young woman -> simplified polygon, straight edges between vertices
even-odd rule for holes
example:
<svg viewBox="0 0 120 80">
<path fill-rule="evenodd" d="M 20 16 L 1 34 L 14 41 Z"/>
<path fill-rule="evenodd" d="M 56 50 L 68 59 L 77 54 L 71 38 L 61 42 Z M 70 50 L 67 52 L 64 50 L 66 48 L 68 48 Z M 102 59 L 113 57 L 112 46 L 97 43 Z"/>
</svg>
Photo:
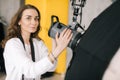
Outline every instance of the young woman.
<svg viewBox="0 0 120 80">
<path fill-rule="evenodd" d="M 61 33 L 59 37 L 57 32 L 55 40 L 53 38 L 53 48 L 51 52 L 48 52 L 48 50 L 43 41 L 39 38 L 38 34 L 40 29 L 40 14 L 38 10 L 35 6 L 31 5 L 28 4 L 20 8 L 13 18 L 7 32 L 7 36 L 4 41 L 3 43 L 4 49 L 4 55 L 6 71 L 6 80 L 40 80 L 41 75 L 48 71 L 52 71 L 55 70 L 57 59 L 57 58 L 60 54 L 67 46 L 72 36 L 71 30 L 67 29 L 66 29 Z"/>
</svg>

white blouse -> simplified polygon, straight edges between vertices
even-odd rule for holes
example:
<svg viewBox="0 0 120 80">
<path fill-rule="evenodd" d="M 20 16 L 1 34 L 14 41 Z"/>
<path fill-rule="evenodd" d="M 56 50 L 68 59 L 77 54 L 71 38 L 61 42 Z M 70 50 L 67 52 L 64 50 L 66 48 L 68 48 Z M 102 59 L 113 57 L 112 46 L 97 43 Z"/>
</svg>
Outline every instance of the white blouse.
<svg viewBox="0 0 120 80">
<path fill-rule="evenodd" d="M 48 57 L 48 50 L 44 43 L 40 39 L 40 41 L 36 39 L 33 39 L 34 48 L 35 54 L 35 62 L 33 62 L 30 54 L 30 46 L 25 44 L 26 51 L 24 48 L 22 43 L 19 38 L 13 38 L 9 40 L 8 40 L 5 46 L 4 53 L 3 52 L 5 61 L 6 75 L 6 80 L 22 80 L 21 77 L 22 79 L 22 74 L 24 74 L 24 80 L 33 80 L 31 79 L 35 78 L 35 80 L 40 80 L 41 75 L 48 71 L 54 71 L 56 66 L 56 61 L 53 65 L 53 62 L 52 64 Z"/>
</svg>

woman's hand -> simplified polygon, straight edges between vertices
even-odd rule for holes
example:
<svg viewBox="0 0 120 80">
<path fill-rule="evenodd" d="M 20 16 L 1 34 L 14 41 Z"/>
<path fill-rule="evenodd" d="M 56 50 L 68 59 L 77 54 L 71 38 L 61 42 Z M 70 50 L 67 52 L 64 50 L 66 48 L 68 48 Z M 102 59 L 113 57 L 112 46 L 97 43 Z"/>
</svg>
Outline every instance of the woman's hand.
<svg viewBox="0 0 120 80">
<path fill-rule="evenodd" d="M 67 47 L 68 44 L 72 37 L 71 32 L 71 30 L 66 28 L 66 29 L 63 30 L 60 34 L 59 36 L 57 32 L 56 36 L 56 40 L 57 46 L 62 47 L 62 51 L 65 47 Z"/>
<path fill-rule="evenodd" d="M 67 47 L 72 37 L 72 31 L 71 30 L 66 28 L 66 29 L 63 30 L 60 34 L 59 36 L 57 32 L 55 39 L 56 43 L 54 42 L 56 45 L 55 49 L 53 51 L 54 56 L 57 57 L 58 57 L 61 52 Z M 54 41 L 54 40 L 53 39 L 53 41 Z"/>
</svg>

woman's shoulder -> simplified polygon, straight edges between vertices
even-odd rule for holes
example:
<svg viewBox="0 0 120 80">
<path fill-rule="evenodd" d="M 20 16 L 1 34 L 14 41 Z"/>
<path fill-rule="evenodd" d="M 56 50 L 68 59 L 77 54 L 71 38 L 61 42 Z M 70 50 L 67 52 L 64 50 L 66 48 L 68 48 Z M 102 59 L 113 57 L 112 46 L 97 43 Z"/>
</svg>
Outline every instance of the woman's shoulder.
<svg viewBox="0 0 120 80">
<path fill-rule="evenodd" d="M 38 40 L 40 39 L 33 38 L 33 42 L 37 45 L 41 45 L 39 46 L 45 45 L 44 41 L 42 40 Z"/>
<path fill-rule="evenodd" d="M 20 40 L 17 38 L 12 38 L 7 41 L 8 42 L 18 42 Z"/>
<path fill-rule="evenodd" d="M 9 39 L 6 43 L 7 44 L 16 45 L 14 44 L 20 43 L 20 42 L 19 38 L 13 38 Z"/>
<path fill-rule="evenodd" d="M 19 38 L 12 38 L 8 40 L 7 43 L 12 43 L 10 42 L 14 43 L 18 43 L 21 42 Z M 33 42 L 38 43 L 43 43 L 43 41 L 35 38 L 33 38 Z"/>
<path fill-rule="evenodd" d="M 33 42 L 38 43 L 43 43 L 43 40 L 38 40 L 40 39 L 33 38 Z"/>
</svg>

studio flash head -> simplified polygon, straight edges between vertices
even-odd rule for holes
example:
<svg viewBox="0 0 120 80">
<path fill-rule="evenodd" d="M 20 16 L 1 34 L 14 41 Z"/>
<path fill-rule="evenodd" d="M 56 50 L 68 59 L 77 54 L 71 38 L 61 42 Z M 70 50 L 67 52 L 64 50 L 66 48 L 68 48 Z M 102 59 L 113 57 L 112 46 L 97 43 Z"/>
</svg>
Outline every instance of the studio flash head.
<svg viewBox="0 0 120 80">
<path fill-rule="evenodd" d="M 71 40 L 68 45 L 68 47 L 71 47 L 69 48 L 74 49 L 76 47 L 80 40 L 81 35 L 82 37 L 81 33 L 73 29 L 68 26 L 67 26 L 64 24 L 60 22 L 59 23 L 59 18 L 57 16 L 53 15 L 51 17 L 51 26 L 48 32 L 48 35 L 53 38 L 55 38 L 56 33 L 58 32 L 59 34 L 66 28 L 68 28 L 72 30 L 73 35 Z M 56 18 L 56 22 L 55 20 Z"/>
</svg>

